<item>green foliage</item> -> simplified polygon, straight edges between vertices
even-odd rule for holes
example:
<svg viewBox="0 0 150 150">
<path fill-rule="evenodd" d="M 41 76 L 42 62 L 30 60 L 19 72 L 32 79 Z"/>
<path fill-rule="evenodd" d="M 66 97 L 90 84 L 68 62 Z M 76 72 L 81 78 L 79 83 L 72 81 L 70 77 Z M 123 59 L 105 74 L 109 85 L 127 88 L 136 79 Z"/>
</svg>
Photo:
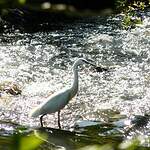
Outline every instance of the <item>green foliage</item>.
<svg viewBox="0 0 150 150">
<path fill-rule="evenodd" d="M 119 11 L 125 8 L 127 3 L 127 0 L 115 0 L 115 3 L 116 11 Z"/>
<path fill-rule="evenodd" d="M 142 18 L 137 16 L 133 16 L 132 14 L 128 13 L 124 15 L 126 16 L 123 17 L 122 24 L 123 28 L 128 29 L 128 28 L 132 28 L 136 27 L 137 24 L 142 24 Z"/>
<path fill-rule="evenodd" d="M 39 136 L 34 135 L 36 134 L 31 133 L 27 135 L 24 135 L 24 133 L 19 133 L 21 131 L 17 132 L 18 133 L 11 135 L 13 136 L 6 138 L 8 137 L 2 138 L 1 136 L 0 141 L 0 146 L 1 144 L 0 149 L 1 147 L 1 146 L 6 148 L 6 147 L 10 150 L 35 150 L 43 143 L 46 138 L 47 140 L 47 136 L 45 134 L 43 135 L 44 134 L 39 134 Z M 6 140 L 5 141 L 5 142 L 2 141 Z M 10 144 L 7 144 L 8 143 Z"/>
<path fill-rule="evenodd" d="M 17 135 L 13 135 L 12 139 L 12 143 L 11 150 L 33 150 L 37 148 L 42 142 L 42 140 L 38 138 L 34 135 L 33 134 L 26 136 L 24 136 L 20 134 L 15 134 Z"/>
<path fill-rule="evenodd" d="M 136 150 L 140 144 L 141 143 L 137 140 L 129 140 L 131 141 L 126 141 L 120 144 L 120 149 L 123 150 Z"/>
<path fill-rule="evenodd" d="M 132 28 L 136 27 L 137 24 L 142 24 L 142 19 L 143 21 L 142 15 L 138 15 L 140 14 L 139 12 L 144 10 L 146 6 L 144 2 L 140 2 L 141 1 L 137 2 L 133 2 L 135 3 L 129 5 L 125 10 L 124 8 L 124 16 L 122 22 L 122 24 L 125 29 Z"/>
<path fill-rule="evenodd" d="M 18 3 L 21 4 L 25 4 L 26 2 L 26 0 L 18 0 Z"/>
<path fill-rule="evenodd" d="M 5 0 L 0 0 L 0 4 L 4 4 L 5 2 Z"/>
<path fill-rule="evenodd" d="M 0 136 L 0 150 L 2 149 L 15 150 L 39 150 L 39 149 L 49 150 L 53 148 L 54 150 L 58 150 L 59 144 L 65 143 L 65 139 L 64 141 L 63 136 L 59 140 L 55 140 L 57 134 L 58 133 L 54 132 L 55 137 L 47 136 L 49 133 L 36 130 L 34 132 L 28 131 L 28 129 L 23 127 L 21 128 L 19 128 L 12 136 L 8 136 L 4 137 Z M 99 141 L 94 140 L 90 138 L 88 142 L 87 141 L 87 137 L 83 140 L 79 134 L 79 136 L 76 135 L 76 138 L 73 138 L 74 134 L 71 134 L 67 139 L 67 143 L 69 146 L 71 141 L 72 143 L 75 147 L 72 149 L 74 150 L 149 150 L 149 147 L 144 147 L 144 145 L 150 145 L 150 137 L 146 136 L 140 136 L 132 139 L 120 141 L 118 143 L 118 138 L 113 141 L 111 140 L 107 140 L 105 141 L 101 138 L 98 139 Z M 61 131 L 60 135 L 61 137 L 61 134 L 66 133 L 63 131 Z M 85 142 L 82 146 L 81 142 L 82 140 Z M 110 137 L 108 136 L 104 137 L 107 139 Z M 77 142 L 76 145 L 74 142 Z M 78 145 L 79 142 L 81 145 Z"/>
<path fill-rule="evenodd" d="M 35 136 L 36 135 L 31 134 L 33 135 L 22 137 L 20 140 L 20 145 L 18 150 L 32 150 L 36 149 L 40 144 L 41 146 L 41 144 L 43 141 Z"/>
<path fill-rule="evenodd" d="M 130 140 L 126 140 L 119 144 L 118 147 L 114 148 L 114 146 L 110 144 L 102 145 L 104 146 L 96 145 L 91 145 L 84 147 L 80 149 L 77 150 L 148 150 L 149 148 L 150 147 L 145 148 L 141 146 L 141 141 L 144 140 L 144 136 L 141 140 L 141 138 L 137 138 Z"/>
<path fill-rule="evenodd" d="M 127 0 L 116 0 L 115 2 L 116 10 L 114 10 L 118 13 L 122 12 L 123 16 L 124 14 L 122 21 L 122 25 L 124 29 L 128 29 L 136 27 L 137 24 L 142 24 L 143 18 L 141 17 L 143 16 L 139 14 L 143 11 L 144 11 L 144 9 L 150 6 L 150 0 L 129 0 L 131 1 Z"/>
<path fill-rule="evenodd" d="M 0 11 L 1 9 L 12 8 L 16 8 L 16 7 L 24 5 L 26 2 L 26 0 L 0 0 Z"/>
</svg>

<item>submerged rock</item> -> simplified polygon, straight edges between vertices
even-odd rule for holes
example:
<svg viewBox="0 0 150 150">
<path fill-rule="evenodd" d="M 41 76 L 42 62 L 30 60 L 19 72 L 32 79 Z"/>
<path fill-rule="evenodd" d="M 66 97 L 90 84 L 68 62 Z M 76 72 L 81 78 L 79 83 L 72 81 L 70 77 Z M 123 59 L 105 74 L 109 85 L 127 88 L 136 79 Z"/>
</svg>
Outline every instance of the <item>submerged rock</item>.
<svg viewBox="0 0 150 150">
<path fill-rule="evenodd" d="M 18 84 L 14 82 L 10 81 L 5 81 L 1 83 L 0 84 L 0 92 L 1 94 L 4 93 L 10 94 L 16 96 L 14 95 L 18 95 L 22 93 L 22 92 Z"/>
</svg>

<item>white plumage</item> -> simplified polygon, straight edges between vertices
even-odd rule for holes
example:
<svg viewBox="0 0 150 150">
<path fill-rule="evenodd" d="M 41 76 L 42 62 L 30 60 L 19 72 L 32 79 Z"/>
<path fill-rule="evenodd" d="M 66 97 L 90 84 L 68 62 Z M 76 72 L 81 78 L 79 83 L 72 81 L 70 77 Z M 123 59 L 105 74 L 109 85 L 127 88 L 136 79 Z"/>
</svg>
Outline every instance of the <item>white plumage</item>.
<svg viewBox="0 0 150 150">
<path fill-rule="evenodd" d="M 53 113 L 58 112 L 58 124 L 59 128 L 61 128 L 60 123 L 60 110 L 64 108 L 68 103 L 76 94 L 78 90 L 78 70 L 77 70 L 79 65 L 85 63 L 91 64 L 91 65 L 95 67 L 97 66 L 91 63 L 85 59 L 81 58 L 79 58 L 73 65 L 73 72 L 74 76 L 72 85 L 68 88 L 62 89 L 62 90 L 57 92 L 53 94 L 49 97 L 41 104 L 30 113 L 31 118 L 32 117 L 36 117 L 41 116 L 40 119 L 41 126 L 43 127 L 42 119 L 44 115 Z"/>
<path fill-rule="evenodd" d="M 34 109 L 33 110 L 30 115 L 32 117 L 39 117 L 37 116 L 47 114 L 54 113 L 65 107 L 65 106 L 68 102 L 70 95 L 69 89 L 65 90 L 67 89 L 64 89 L 60 91 L 53 94 L 49 97 L 44 100 L 44 103 L 40 104 L 39 106 Z"/>
</svg>

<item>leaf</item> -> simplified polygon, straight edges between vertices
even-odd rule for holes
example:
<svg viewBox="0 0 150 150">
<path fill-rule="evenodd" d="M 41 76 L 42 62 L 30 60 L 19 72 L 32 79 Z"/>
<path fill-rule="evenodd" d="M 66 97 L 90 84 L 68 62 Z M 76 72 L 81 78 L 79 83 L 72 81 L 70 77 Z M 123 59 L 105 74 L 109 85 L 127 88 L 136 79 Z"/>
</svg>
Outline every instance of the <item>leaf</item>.
<svg viewBox="0 0 150 150">
<path fill-rule="evenodd" d="M 38 146 L 44 142 L 44 140 L 42 140 L 43 138 L 46 139 L 46 136 L 41 135 L 41 138 L 39 138 L 34 135 L 29 135 L 31 136 L 22 137 L 20 142 L 20 146 L 19 150 L 33 150 L 37 148 Z"/>
<path fill-rule="evenodd" d="M 26 2 L 26 0 L 19 0 L 17 1 L 21 4 L 25 4 Z"/>
</svg>

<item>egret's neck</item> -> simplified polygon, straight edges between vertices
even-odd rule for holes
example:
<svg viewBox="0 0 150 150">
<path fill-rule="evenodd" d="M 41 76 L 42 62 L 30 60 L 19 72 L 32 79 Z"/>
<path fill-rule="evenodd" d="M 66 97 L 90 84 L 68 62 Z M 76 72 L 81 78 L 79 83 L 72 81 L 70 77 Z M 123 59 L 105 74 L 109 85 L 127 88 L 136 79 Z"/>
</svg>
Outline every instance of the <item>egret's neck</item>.
<svg viewBox="0 0 150 150">
<path fill-rule="evenodd" d="M 78 73 L 77 66 L 73 66 L 73 82 L 71 86 L 71 98 L 73 98 L 76 94 L 78 90 Z"/>
</svg>

